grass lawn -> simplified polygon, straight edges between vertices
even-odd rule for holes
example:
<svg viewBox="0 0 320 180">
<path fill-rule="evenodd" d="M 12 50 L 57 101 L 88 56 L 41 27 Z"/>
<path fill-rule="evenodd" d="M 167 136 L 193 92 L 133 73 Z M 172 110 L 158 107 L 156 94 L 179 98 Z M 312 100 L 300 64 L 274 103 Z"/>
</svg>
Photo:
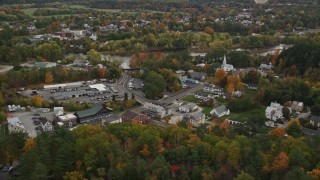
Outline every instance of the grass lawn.
<svg viewBox="0 0 320 180">
<path fill-rule="evenodd" d="M 256 97 L 256 95 L 258 91 L 257 90 L 247 89 L 246 89 L 242 92 L 244 92 L 244 98 L 249 97 L 247 98 L 252 98 Z"/>
<path fill-rule="evenodd" d="M 203 112 L 206 116 L 210 116 L 210 111 L 214 108 L 210 107 L 201 106 L 202 110 L 202 114 Z"/>
<path fill-rule="evenodd" d="M 231 119 L 237 120 L 241 122 L 244 122 L 249 120 L 252 119 L 253 116 L 257 118 L 261 118 L 265 116 L 265 107 L 262 107 L 248 111 L 244 112 L 234 113 L 231 112 L 229 116 L 226 117 L 229 117 Z"/>
<path fill-rule="evenodd" d="M 201 101 L 193 95 L 189 95 L 185 97 L 181 100 L 187 102 L 199 103 Z"/>
<path fill-rule="evenodd" d="M 24 12 L 26 15 L 33 16 L 33 13 L 38 9 L 40 8 L 25 8 L 20 11 Z M 53 8 L 49 7 L 48 8 L 44 8 L 42 9 L 54 10 L 52 9 L 56 9 L 58 8 Z M 49 16 L 45 16 L 43 17 L 47 17 Z"/>
<path fill-rule="evenodd" d="M 33 13 L 39 8 L 28 8 L 20 10 L 26 14 L 26 15 L 33 16 Z"/>
</svg>

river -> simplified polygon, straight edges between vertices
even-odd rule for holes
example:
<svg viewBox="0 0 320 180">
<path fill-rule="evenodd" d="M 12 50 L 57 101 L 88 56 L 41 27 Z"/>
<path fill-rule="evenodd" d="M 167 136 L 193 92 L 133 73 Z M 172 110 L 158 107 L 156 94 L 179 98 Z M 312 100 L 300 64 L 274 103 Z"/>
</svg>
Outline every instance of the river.
<svg viewBox="0 0 320 180">
<path fill-rule="evenodd" d="M 272 55 L 278 50 L 280 50 L 280 52 L 285 49 L 292 47 L 294 45 L 286 44 L 280 44 L 278 45 L 273 47 L 267 48 L 260 50 L 256 51 L 248 49 L 235 49 L 230 51 L 248 51 L 250 54 L 255 55 L 261 56 Z M 102 55 L 102 60 L 116 61 L 116 60 L 121 62 L 121 68 L 125 69 L 129 69 L 129 62 L 131 58 L 131 56 L 129 55 L 112 55 L 106 54 L 108 55 Z M 85 54 L 79 53 L 69 53 L 71 54 L 66 54 L 66 57 L 72 56 L 81 57 L 85 60 L 87 56 Z M 190 52 L 190 56 L 194 57 L 199 56 L 204 57 L 208 53 Z M 167 54 L 170 52 L 164 52 L 163 53 Z"/>
</svg>

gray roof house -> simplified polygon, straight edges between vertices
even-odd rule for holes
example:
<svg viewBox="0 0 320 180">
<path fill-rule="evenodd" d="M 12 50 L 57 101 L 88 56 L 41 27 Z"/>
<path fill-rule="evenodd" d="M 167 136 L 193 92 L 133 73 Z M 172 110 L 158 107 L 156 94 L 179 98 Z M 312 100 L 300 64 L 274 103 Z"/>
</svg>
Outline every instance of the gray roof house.
<svg viewBox="0 0 320 180">
<path fill-rule="evenodd" d="M 183 121 L 185 121 L 193 125 L 194 126 L 198 126 L 205 123 L 205 114 L 201 112 L 197 112 L 193 113 L 189 113 L 184 115 L 183 117 Z"/>
<path fill-rule="evenodd" d="M 320 116 L 311 115 L 313 116 L 310 117 L 310 123 L 314 125 L 315 126 L 320 127 Z"/>
<path fill-rule="evenodd" d="M 179 111 L 186 113 L 188 113 L 193 111 L 197 109 L 199 107 L 194 103 L 190 103 L 183 105 L 179 107 Z"/>
<path fill-rule="evenodd" d="M 112 115 L 108 116 L 102 119 L 102 125 L 107 124 L 123 123 L 122 122 L 122 120 L 120 116 L 115 115 Z"/>
<path fill-rule="evenodd" d="M 95 106 L 89 109 L 84 110 L 75 112 L 74 115 L 77 116 L 77 122 L 81 124 L 84 123 L 93 124 L 97 124 L 97 121 L 100 125 L 101 123 L 103 118 L 104 118 L 112 114 L 113 110 L 113 109 L 103 106 L 105 105 L 100 104 L 96 104 Z"/>
<path fill-rule="evenodd" d="M 219 106 L 213 109 L 210 113 L 210 114 L 214 116 L 221 117 L 225 115 L 229 115 L 230 114 L 230 110 L 226 108 L 226 106 L 224 105 L 220 105 L 222 106 Z"/>
<path fill-rule="evenodd" d="M 193 78 L 197 80 L 204 80 L 206 77 L 206 73 L 202 72 L 196 72 L 193 74 Z"/>
</svg>

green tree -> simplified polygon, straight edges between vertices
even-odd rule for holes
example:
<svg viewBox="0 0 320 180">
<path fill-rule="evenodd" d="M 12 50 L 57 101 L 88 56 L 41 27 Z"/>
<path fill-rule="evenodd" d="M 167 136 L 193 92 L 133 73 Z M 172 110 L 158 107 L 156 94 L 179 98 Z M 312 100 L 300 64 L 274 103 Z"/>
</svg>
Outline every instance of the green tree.
<svg viewBox="0 0 320 180">
<path fill-rule="evenodd" d="M 93 49 L 91 49 L 91 50 L 87 52 L 87 56 L 89 61 L 92 65 L 97 65 L 101 60 L 101 53 L 100 53 Z"/>
<path fill-rule="evenodd" d="M 243 171 L 240 171 L 242 172 L 238 174 L 237 177 L 234 178 L 234 180 L 254 180 L 254 177 L 249 174 L 248 174 Z"/>
<path fill-rule="evenodd" d="M 290 118 L 290 111 L 288 107 L 283 107 L 282 111 L 283 115 L 283 117 L 287 120 L 291 119 Z"/>
<path fill-rule="evenodd" d="M 147 98 L 154 99 L 161 97 L 162 97 L 166 86 L 166 83 L 162 75 L 156 73 L 152 71 L 148 73 L 144 80 L 144 89 L 145 95 Z"/>
<path fill-rule="evenodd" d="M 50 61 L 54 61 L 61 60 L 63 58 L 63 54 L 61 49 L 59 45 L 58 46 L 55 42 L 51 42 L 49 43 L 45 43 L 35 48 L 35 50 L 36 54 L 42 58 L 46 59 Z"/>
<path fill-rule="evenodd" d="M 300 137 L 302 132 L 302 128 L 298 120 L 291 120 L 289 123 L 287 128 L 286 131 L 288 134 L 296 138 L 296 137 Z"/>
</svg>

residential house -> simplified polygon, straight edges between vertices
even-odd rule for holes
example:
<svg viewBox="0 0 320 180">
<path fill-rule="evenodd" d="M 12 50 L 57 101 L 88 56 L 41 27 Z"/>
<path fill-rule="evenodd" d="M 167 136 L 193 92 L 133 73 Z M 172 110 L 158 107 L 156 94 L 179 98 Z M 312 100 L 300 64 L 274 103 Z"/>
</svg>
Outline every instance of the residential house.
<svg viewBox="0 0 320 180">
<path fill-rule="evenodd" d="M 25 128 L 22 124 L 19 118 L 17 117 L 13 117 L 11 118 L 7 118 L 8 126 L 9 133 L 18 132 L 26 132 Z"/>
<path fill-rule="evenodd" d="M 101 124 L 102 119 L 108 116 L 112 115 L 113 109 L 112 109 L 101 104 L 95 104 L 92 108 L 80 111 L 75 112 L 74 115 L 77 116 L 77 123 L 81 124 L 86 123 L 90 124 L 94 123 L 97 124 L 97 123 Z"/>
<path fill-rule="evenodd" d="M 239 98 L 243 96 L 243 92 L 241 91 L 234 91 L 232 94 L 232 96 L 237 97 Z"/>
<path fill-rule="evenodd" d="M 189 103 L 184 105 L 183 105 L 179 107 L 179 111 L 186 113 L 187 113 L 197 110 L 198 106 L 194 103 Z"/>
<path fill-rule="evenodd" d="M 188 113 L 183 116 L 183 121 L 187 121 L 185 122 L 192 124 L 194 126 L 198 126 L 205 123 L 205 114 L 201 112 L 197 112 L 193 113 Z"/>
<path fill-rule="evenodd" d="M 77 123 L 77 116 L 76 116 L 73 114 L 67 114 L 65 115 L 61 115 L 57 117 L 57 121 L 60 122 L 62 122 L 65 127 L 72 127 L 76 125 Z"/>
<path fill-rule="evenodd" d="M 221 117 L 225 115 L 229 115 L 230 114 L 230 110 L 226 108 L 226 106 L 224 105 L 220 105 L 222 106 L 219 106 L 213 109 L 210 113 L 210 114 L 214 116 Z"/>
<path fill-rule="evenodd" d="M 312 115 L 310 118 L 310 123 L 315 126 L 318 127 L 320 127 L 320 116 L 318 116 Z"/>
<path fill-rule="evenodd" d="M 265 113 L 266 118 L 270 120 L 276 121 L 278 119 L 283 119 L 283 112 L 282 114 L 283 105 L 282 107 L 279 103 L 273 102 L 272 101 L 271 105 L 266 108 Z"/>
<path fill-rule="evenodd" d="M 128 111 L 123 114 L 122 114 L 121 118 L 123 123 L 128 123 L 141 124 L 145 124 L 149 123 L 150 119 L 151 118 L 143 114 L 137 113 L 132 111 Z"/>
<path fill-rule="evenodd" d="M 43 118 L 42 120 L 41 118 L 40 124 L 43 130 L 44 131 L 49 132 L 53 131 L 53 126 L 52 122 L 47 119 L 48 118 Z"/>
<path fill-rule="evenodd" d="M 78 67 L 85 67 L 89 66 L 89 61 L 87 60 L 76 59 L 73 63 L 73 66 Z"/>
<path fill-rule="evenodd" d="M 109 124 L 122 123 L 122 118 L 119 116 L 115 115 L 111 115 L 109 116 L 108 116 L 102 119 L 102 125 Z"/>
<path fill-rule="evenodd" d="M 187 73 L 183 70 L 177 70 L 176 73 L 178 76 L 183 76 Z"/>
<path fill-rule="evenodd" d="M 188 70 L 187 73 L 187 75 L 191 76 L 192 78 L 195 73 L 194 70 L 190 69 L 192 70 Z"/>
<path fill-rule="evenodd" d="M 300 112 L 303 111 L 304 106 L 303 102 L 301 102 L 293 101 L 291 105 L 291 109 L 294 111 Z"/>
<path fill-rule="evenodd" d="M 60 116 L 64 114 L 64 108 L 62 107 L 55 107 L 53 108 L 54 116 L 55 117 L 56 117 Z"/>
<path fill-rule="evenodd" d="M 271 63 L 269 64 L 262 64 L 264 63 L 260 64 L 259 68 L 263 70 L 271 70 L 273 67 Z"/>
<path fill-rule="evenodd" d="M 168 115 L 169 115 L 168 112 L 163 106 L 152 103 L 150 103 L 146 102 L 143 107 L 144 107 L 144 110 L 148 112 L 150 112 L 146 114 L 152 113 L 150 114 L 154 114 L 156 116 L 160 116 L 158 117 L 162 118 Z"/>
<path fill-rule="evenodd" d="M 193 76 L 194 79 L 199 80 L 204 80 L 206 77 L 206 73 L 202 72 L 195 72 Z"/>
<path fill-rule="evenodd" d="M 56 63 L 52 62 L 35 62 L 34 67 L 37 68 L 41 69 L 42 68 L 48 68 L 55 67 L 58 65 Z"/>
</svg>

